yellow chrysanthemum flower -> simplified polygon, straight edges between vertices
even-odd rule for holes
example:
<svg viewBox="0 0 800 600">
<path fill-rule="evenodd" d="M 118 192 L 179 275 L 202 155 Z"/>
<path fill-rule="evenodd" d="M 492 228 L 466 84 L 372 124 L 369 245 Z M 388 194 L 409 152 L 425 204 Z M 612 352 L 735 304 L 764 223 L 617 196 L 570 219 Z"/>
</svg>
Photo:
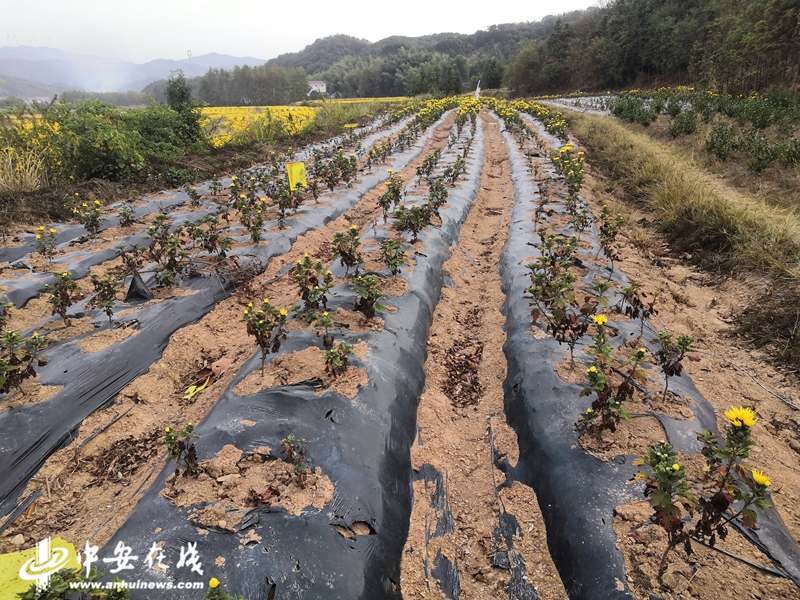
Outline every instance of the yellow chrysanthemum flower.
<svg viewBox="0 0 800 600">
<path fill-rule="evenodd" d="M 680 469 L 680 465 L 678 463 L 674 463 L 672 466 L 672 468 L 674 471 L 678 471 Z"/>
<path fill-rule="evenodd" d="M 748 427 L 752 427 L 758 419 L 752 409 L 748 407 L 732 407 L 723 414 L 730 420 L 731 424 L 737 427 L 745 426 Z"/>
<path fill-rule="evenodd" d="M 754 482 L 759 485 L 767 487 L 771 486 L 771 481 L 762 471 L 756 470 L 752 470 L 752 474 Z"/>
<path fill-rule="evenodd" d="M 593 364 L 591 367 L 587 369 L 587 373 L 596 373 L 597 371 L 596 367 Z"/>
<path fill-rule="evenodd" d="M 601 315 L 597 315 L 593 317 L 593 320 L 595 324 L 600 325 L 604 325 L 606 324 L 608 320 L 606 315 L 602 314 Z"/>
<path fill-rule="evenodd" d="M 284 308 L 285 309 L 280 309 L 280 311 L 279 311 L 281 316 L 287 316 L 288 314 L 288 310 Z"/>
<path fill-rule="evenodd" d="M 263 303 L 265 304 L 269 304 L 269 300 L 268 298 L 264 298 Z"/>
<path fill-rule="evenodd" d="M 209 588 L 214 589 L 218 587 L 220 583 L 217 578 L 212 577 L 209 582 Z"/>
</svg>

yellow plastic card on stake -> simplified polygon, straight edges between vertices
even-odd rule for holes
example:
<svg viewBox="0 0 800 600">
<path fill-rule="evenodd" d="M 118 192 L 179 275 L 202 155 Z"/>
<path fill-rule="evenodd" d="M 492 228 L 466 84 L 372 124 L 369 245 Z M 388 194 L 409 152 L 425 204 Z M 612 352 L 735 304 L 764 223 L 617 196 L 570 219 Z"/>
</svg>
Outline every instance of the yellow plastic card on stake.
<svg viewBox="0 0 800 600">
<path fill-rule="evenodd" d="M 45 586 L 53 574 L 64 568 L 76 569 L 80 568 L 76 551 L 73 545 L 60 538 L 46 538 L 39 541 L 35 547 L 17 552 L 0 555 L 0 600 L 11 600 L 17 598 L 17 593 L 27 591 L 31 585 L 38 584 Z"/>
<path fill-rule="evenodd" d="M 290 162 L 285 164 L 286 168 L 291 192 L 294 191 L 298 185 L 302 185 L 304 188 L 307 187 L 307 183 L 305 165 L 303 162 Z"/>
</svg>

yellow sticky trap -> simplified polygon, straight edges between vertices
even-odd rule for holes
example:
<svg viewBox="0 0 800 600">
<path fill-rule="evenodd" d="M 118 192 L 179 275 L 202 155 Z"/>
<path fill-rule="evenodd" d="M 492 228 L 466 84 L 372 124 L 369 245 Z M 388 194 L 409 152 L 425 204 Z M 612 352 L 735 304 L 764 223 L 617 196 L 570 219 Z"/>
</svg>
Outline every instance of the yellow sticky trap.
<svg viewBox="0 0 800 600">
<path fill-rule="evenodd" d="M 302 185 L 304 188 L 307 187 L 307 183 L 305 165 L 303 162 L 290 162 L 285 164 L 286 168 L 291 192 L 294 191 L 298 185 Z"/>
<path fill-rule="evenodd" d="M 192 399 L 196 395 L 206 388 L 209 384 L 210 380 L 210 375 L 201 386 L 194 385 L 190 386 L 186 391 L 186 395 L 182 399 Z"/>
<path fill-rule="evenodd" d="M 17 598 L 17 593 L 26 591 L 41 578 L 43 583 L 45 578 L 64 568 L 79 569 L 80 566 L 75 548 L 72 544 L 60 538 L 54 538 L 39 541 L 36 547 L 21 551 L 0 555 L 0 600 L 11 600 Z"/>
</svg>

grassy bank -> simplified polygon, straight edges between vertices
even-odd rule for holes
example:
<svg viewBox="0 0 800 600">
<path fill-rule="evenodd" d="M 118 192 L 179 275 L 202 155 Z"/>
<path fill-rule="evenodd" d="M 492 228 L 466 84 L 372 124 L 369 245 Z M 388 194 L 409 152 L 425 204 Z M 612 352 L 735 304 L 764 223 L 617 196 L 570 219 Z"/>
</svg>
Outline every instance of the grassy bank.
<svg viewBox="0 0 800 600">
<path fill-rule="evenodd" d="M 632 131 L 625 125 L 611 118 L 569 112 L 571 130 L 587 149 L 588 160 L 622 189 L 625 200 L 635 202 L 638 208 L 652 214 L 661 231 L 669 237 L 673 247 L 696 254 L 705 267 L 733 271 L 742 268 L 755 268 L 780 277 L 800 279 L 800 219 L 793 212 L 772 206 L 759 199 L 728 188 L 676 149 L 645 135 Z"/>
<path fill-rule="evenodd" d="M 571 131 L 587 150 L 587 160 L 617 186 L 623 201 L 632 203 L 641 211 L 650 215 L 656 227 L 666 235 L 675 250 L 690 252 L 703 268 L 722 274 L 765 276 L 771 291 L 743 309 L 739 326 L 760 346 L 766 346 L 778 358 L 792 364 L 800 365 L 800 300 L 800 217 L 791 211 L 771 205 L 758 198 L 733 189 L 717 179 L 680 149 L 641 133 L 613 118 L 567 112 Z"/>
</svg>

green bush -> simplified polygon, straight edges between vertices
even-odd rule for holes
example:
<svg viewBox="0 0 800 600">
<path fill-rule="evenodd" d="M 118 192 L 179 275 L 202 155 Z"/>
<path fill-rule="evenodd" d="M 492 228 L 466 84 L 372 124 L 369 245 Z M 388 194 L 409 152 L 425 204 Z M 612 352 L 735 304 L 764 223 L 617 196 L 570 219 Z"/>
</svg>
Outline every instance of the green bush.
<svg viewBox="0 0 800 600">
<path fill-rule="evenodd" d="M 734 129 L 723 121 L 719 120 L 712 129 L 706 142 L 706 150 L 710 152 L 724 162 L 733 151 L 737 149 L 738 142 Z"/>
<path fill-rule="evenodd" d="M 129 179 L 145 165 L 145 159 L 139 150 L 141 137 L 137 131 L 128 126 L 127 120 L 119 109 L 95 100 L 77 104 L 74 109 L 63 103 L 53 107 L 44 118 L 59 119 L 63 135 L 57 136 L 54 142 L 61 146 L 63 167 L 71 175 L 80 180 L 96 178 L 118 181 Z"/>
<path fill-rule="evenodd" d="M 691 110 L 679 114 L 674 118 L 669 127 L 668 132 L 674 137 L 696 133 L 698 128 L 697 117 L 697 113 Z"/>
<path fill-rule="evenodd" d="M 93 99 L 73 106 L 65 102 L 33 105 L 20 110 L 20 117 L 12 127 L 0 128 L 0 145 L 11 149 L 19 155 L 30 153 L 40 159 L 44 180 L 51 182 L 70 180 L 78 182 L 94 178 L 116 181 L 133 180 L 149 163 L 179 160 L 186 150 L 202 146 L 203 136 L 199 124 L 200 113 L 194 103 L 177 103 L 177 110 L 161 105 L 151 105 L 143 109 L 122 109 Z M 182 183 L 188 180 L 181 174 L 171 178 Z"/>
<path fill-rule="evenodd" d="M 631 122 L 638 123 L 646 127 L 656 120 L 657 116 L 656 112 L 651 108 L 646 108 L 643 100 L 639 98 L 630 96 L 620 96 L 613 104 L 611 108 L 612 114 L 626 121 Z"/>
<path fill-rule="evenodd" d="M 128 127 L 138 132 L 141 137 L 140 144 L 140 149 L 145 158 L 155 158 L 163 160 L 176 160 L 182 155 L 186 145 L 183 133 L 184 123 L 180 114 L 169 108 L 161 105 L 153 104 L 141 110 L 133 110 L 127 113 Z"/>
</svg>

